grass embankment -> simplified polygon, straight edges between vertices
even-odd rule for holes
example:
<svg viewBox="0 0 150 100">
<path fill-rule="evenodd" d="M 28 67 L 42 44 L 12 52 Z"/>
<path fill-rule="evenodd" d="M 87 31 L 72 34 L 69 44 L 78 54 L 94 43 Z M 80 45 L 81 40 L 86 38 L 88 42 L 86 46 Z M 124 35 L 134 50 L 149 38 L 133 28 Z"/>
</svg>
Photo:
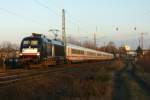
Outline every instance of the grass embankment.
<svg viewBox="0 0 150 100">
<path fill-rule="evenodd" d="M 150 100 L 149 91 L 147 88 L 149 88 L 148 84 L 146 83 L 150 83 L 150 79 L 149 76 L 150 78 L 149 72 L 150 72 L 149 67 L 148 63 L 149 64 L 148 60 L 150 56 L 147 55 L 143 57 L 144 58 L 139 59 L 136 65 L 129 64 L 127 69 L 124 73 L 124 79 L 127 85 L 128 91 L 129 89 L 128 93 L 129 91 L 130 100 Z"/>
<path fill-rule="evenodd" d="M 101 64 L 97 63 L 83 64 L 79 66 L 72 68 L 66 68 L 62 71 L 55 73 L 51 73 L 39 76 L 35 78 L 26 79 L 5 88 L 0 89 L 0 100 L 78 100 L 76 99 L 85 100 L 111 100 L 112 98 L 113 82 L 112 71 L 121 68 L 122 64 L 123 63 L 117 62 L 112 63 L 114 64 Z"/>
<path fill-rule="evenodd" d="M 148 52 L 141 58 L 139 58 L 137 62 L 142 68 L 145 72 L 150 73 L 150 52 Z"/>
<path fill-rule="evenodd" d="M 120 69 L 116 72 L 115 76 L 114 80 L 115 79 L 114 87 L 114 91 L 113 94 L 114 92 L 113 100 L 150 100 L 149 93 L 146 87 L 147 87 L 143 81 L 142 83 L 143 78 L 143 74 L 142 77 L 137 77 L 138 73 L 141 73 L 141 69 L 140 71 L 139 66 L 133 66 L 131 62 L 126 62 L 126 66 L 125 64 L 124 67 L 120 67 Z M 134 68 L 135 67 L 137 68 Z"/>
<path fill-rule="evenodd" d="M 144 79 L 149 85 L 150 83 L 150 52 L 147 52 L 143 57 L 138 59 L 137 63 L 139 71 L 138 69 L 138 75 Z"/>
<path fill-rule="evenodd" d="M 130 100 L 149 100 L 149 95 L 148 97 L 147 93 L 145 93 L 145 91 L 139 86 L 139 82 L 138 84 L 135 80 L 133 80 L 128 77 L 127 79 L 126 77 L 126 83 L 128 87 L 130 96 Z"/>
</svg>

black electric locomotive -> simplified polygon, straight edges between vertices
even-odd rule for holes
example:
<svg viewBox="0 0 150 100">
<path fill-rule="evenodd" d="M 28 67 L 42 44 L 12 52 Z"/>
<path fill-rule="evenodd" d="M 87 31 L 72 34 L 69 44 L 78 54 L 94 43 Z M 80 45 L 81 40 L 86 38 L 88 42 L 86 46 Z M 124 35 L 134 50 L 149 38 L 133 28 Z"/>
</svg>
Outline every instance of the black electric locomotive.
<svg viewBox="0 0 150 100">
<path fill-rule="evenodd" d="M 28 59 L 28 61 L 35 62 L 40 62 L 46 60 L 44 61 L 53 60 L 58 61 L 63 60 L 65 59 L 64 44 L 62 41 L 54 39 L 48 39 L 45 35 L 34 33 L 32 33 L 32 36 L 26 37 L 22 40 L 20 48 L 20 58 L 23 59 Z"/>
</svg>

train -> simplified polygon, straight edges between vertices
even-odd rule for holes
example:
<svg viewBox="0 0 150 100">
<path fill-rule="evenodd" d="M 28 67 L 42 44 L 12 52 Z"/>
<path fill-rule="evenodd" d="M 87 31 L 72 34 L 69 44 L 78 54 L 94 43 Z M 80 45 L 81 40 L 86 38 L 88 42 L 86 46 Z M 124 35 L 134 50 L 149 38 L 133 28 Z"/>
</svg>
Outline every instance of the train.
<svg viewBox="0 0 150 100">
<path fill-rule="evenodd" d="M 20 46 L 20 54 L 19 58 L 22 63 L 42 63 L 47 65 L 51 65 L 59 63 L 67 63 L 84 62 L 95 61 L 110 60 L 114 59 L 114 55 L 113 54 L 104 52 L 91 49 L 79 46 L 73 44 L 67 43 L 65 47 L 65 44 L 60 40 L 54 39 L 50 39 L 46 37 L 46 36 L 42 34 L 32 33 L 32 35 L 24 38 L 23 39 Z"/>
</svg>

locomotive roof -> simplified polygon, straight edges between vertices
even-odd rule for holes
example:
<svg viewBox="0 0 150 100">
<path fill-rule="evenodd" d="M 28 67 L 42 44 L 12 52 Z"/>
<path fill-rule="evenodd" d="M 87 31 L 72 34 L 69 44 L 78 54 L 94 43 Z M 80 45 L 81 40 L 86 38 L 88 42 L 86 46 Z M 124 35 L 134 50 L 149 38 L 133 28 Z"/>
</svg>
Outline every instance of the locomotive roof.
<svg viewBox="0 0 150 100">
<path fill-rule="evenodd" d="M 65 44 L 62 42 L 63 41 L 53 39 L 51 41 L 52 44 L 63 45 Z"/>
<path fill-rule="evenodd" d="M 64 44 L 61 40 L 51 39 L 47 38 L 45 35 L 39 34 L 31 34 L 33 35 L 23 38 L 26 39 L 41 39 L 47 43 L 49 43 L 57 45 L 64 45 Z"/>
</svg>

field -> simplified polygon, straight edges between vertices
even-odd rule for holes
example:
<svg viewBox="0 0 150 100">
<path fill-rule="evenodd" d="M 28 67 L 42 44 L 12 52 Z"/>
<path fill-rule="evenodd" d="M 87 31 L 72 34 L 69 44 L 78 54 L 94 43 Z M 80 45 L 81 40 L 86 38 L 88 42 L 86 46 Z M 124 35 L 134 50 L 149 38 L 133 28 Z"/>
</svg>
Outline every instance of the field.
<svg viewBox="0 0 150 100">
<path fill-rule="evenodd" d="M 138 64 L 130 61 L 113 61 L 111 62 L 102 62 L 74 64 L 68 65 L 60 65 L 64 67 L 57 66 L 49 68 L 52 69 L 57 69 L 61 68 L 63 70 L 53 71 L 51 69 L 51 72 L 24 78 L 20 80 L 3 87 L 0 87 L 0 100 L 150 100 L 150 86 L 149 73 L 144 71 L 142 67 Z M 20 71 L 24 72 L 23 71 L 22 68 Z M 49 69 L 45 69 L 43 70 L 47 70 Z M 27 69 L 26 72 L 28 72 Z"/>
<path fill-rule="evenodd" d="M 1 88 L 0 91 L 0 100 L 71 100 L 99 100 L 111 100 L 112 98 L 113 84 L 113 70 L 119 69 L 122 65 L 122 63 L 120 62 L 112 62 L 110 63 L 101 63 L 81 64 L 72 65 L 75 67 L 70 68 L 66 68 L 62 71 L 51 73 L 44 74 L 36 77 L 32 77 L 15 83 L 6 87 Z"/>
</svg>

